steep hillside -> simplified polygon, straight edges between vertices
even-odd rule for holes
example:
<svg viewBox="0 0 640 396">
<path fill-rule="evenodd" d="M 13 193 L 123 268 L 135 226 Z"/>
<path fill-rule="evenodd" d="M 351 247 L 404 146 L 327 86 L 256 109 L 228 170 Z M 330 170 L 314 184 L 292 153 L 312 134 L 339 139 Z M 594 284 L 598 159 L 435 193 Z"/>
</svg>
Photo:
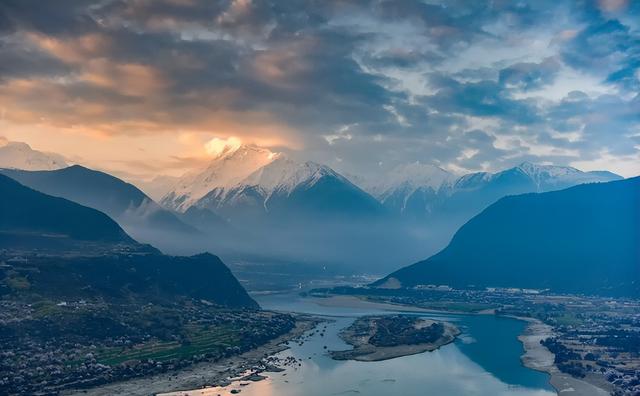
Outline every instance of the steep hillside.
<svg viewBox="0 0 640 396">
<path fill-rule="evenodd" d="M 503 198 L 466 223 L 455 235 L 452 241 L 444 250 L 428 259 L 396 271 L 373 285 L 380 286 L 399 284 L 405 288 L 421 284 L 444 284 L 456 287 L 514 287 L 544 289 L 574 293 L 640 295 L 640 177 L 619 181 L 581 185 L 569 189 L 539 194 L 527 194 Z"/>
<path fill-rule="evenodd" d="M 136 187 L 106 173 L 76 165 L 62 169 L 49 171 L 29 171 L 10 169 L 0 170 L 1 173 L 12 178 L 29 187 L 47 194 L 64 198 L 101 211 L 115 219 L 135 235 L 137 228 L 147 228 L 159 231 L 185 233 L 197 233 L 196 229 L 179 220 L 173 213 L 161 207 Z"/>
<path fill-rule="evenodd" d="M 11 236 L 45 237 L 55 240 L 76 239 L 74 240 L 113 243 L 135 244 L 135 241 L 128 236 L 117 223 L 101 212 L 61 198 L 53 197 L 31 189 L 4 175 L 0 175 L 0 230 L 3 235 L 3 240 L 9 241 Z"/>
</svg>

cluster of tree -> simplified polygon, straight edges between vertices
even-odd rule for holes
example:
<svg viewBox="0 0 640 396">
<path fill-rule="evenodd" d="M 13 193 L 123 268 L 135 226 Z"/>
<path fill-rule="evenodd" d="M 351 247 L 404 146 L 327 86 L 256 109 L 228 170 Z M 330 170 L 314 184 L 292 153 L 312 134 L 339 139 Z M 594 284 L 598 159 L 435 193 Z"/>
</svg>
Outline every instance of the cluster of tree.
<svg viewBox="0 0 640 396">
<path fill-rule="evenodd" d="M 581 355 L 571 350 L 558 341 L 556 338 L 549 338 L 539 342 L 552 352 L 555 356 L 554 362 L 560 371 L 571 375 L 575 377 L 581 378 L 585 376 L 585 368 L 581 363 L 575 362 L 581 360 Z"/>
<path fill-rule="evenodd" d="M 596 343 L 599 345 L 617 349 L 621 351 L 636 353 L 640 353 L 640 332 L 614 329 L 601 336 L 596 339 Z"/>
<path fill-rule="evenodd" d="M 376 332 L 369 340 L 370 344 L 380 347 L 385 347 L 401 345 L 412 345 L 428 343 L 433 343 L 443 336 L 445 329 L 444 324 L 436 322 L 424 327 L 417 326 L 417 322 L 421 319 L 403 316 L 393 316 L 391 317 L 378 319 Z"/>
</svg>

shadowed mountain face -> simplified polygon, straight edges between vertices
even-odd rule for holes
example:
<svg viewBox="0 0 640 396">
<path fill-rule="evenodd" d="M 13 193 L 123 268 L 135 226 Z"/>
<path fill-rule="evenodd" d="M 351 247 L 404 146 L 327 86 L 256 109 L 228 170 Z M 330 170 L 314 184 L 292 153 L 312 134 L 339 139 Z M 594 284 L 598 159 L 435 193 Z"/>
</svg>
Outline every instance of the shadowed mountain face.
<svg viewBox="0 0 640 396">
<path fill-rule="evenodd" d="M 609 172 L 583 172 L 571 167 L 546 166 L 524 163 L 518 166 L 495 174 L 485 173 L 477 173 L 466 175 L 458 179 L 445 195 L 447 195 L 438 206 L 436 210 L 440 218 L 449 217 L 462 224 L 491 204 L 504 196 L 536 192 L 540 193 L 558 190 L 585 183 L 604 182 L 620 180 L 621 177 Z"/>
<path fill-rule="evenodd" d="M 171 212 L 161 207 L 136 187 L 117 178 L 102 172 L 92 170 L 77 165 L 58 170 L 46 171 L 28 171 L 8 169 L 4 169 L 0 172 L 29 187 L 47 194 L 64 198 L 101 211 L 114 218 L 136 237 L 144 239 L 149 232 L 156 232 L 160 231 L 174 233 L 197 234 L 197 230 L 181 221 Z"/>
<path fill-rule="evenodd" d="M 21 289 L 20 293 L 35 293 L 40 296 L 73 297 L 137 298 L 167 301 L 180 297 L 203 299 L 222 306 L 253 308 L 258 307 L 219 258 L 210 254 L 204 254 L 188 257 L 166 256 L 149 246 L 139 244 L 125 233 L 119 225 L 105 214 L 96 210 L 62 198 L 50 196 L 27 187 L 4 175 L 0 175 L 0 262 L 6 260 L 11 263 L 18 257 L 18 262 L 9 266 L 20 266 L 29 276 L 26 289 Z M 5 278 L 15 276 L 15 271 L 0 268 L 0 295 L 13 292 L 6 288 Z"/>
<path fill-rule="evenodd" d="M 559 191 L 537 194 L 527 194 L 503 198 L 464 225 L 456 234 L 447 248 L 428 259 L 397 271 L 374 284 L 378 286 L 397 284 L 396 279 L 404 288 L 422 284 L 444 284 L 456 287 L 514 287 L 542 289 L 547 288 L 559 292 L 620 295 L 640 295 L 640 177 L 620 181 L 582 185 Z"/>
<path fill-rule="evenodd" d="M 540 165 L 525 162 L 516 167 L 495 173 L 480 172 L 468 174 L 457 178 L 436 167 L 421 166 L 421 179 L 404 181 L 403 176 L 394 175 L 400 182 L 382 190 L 382 194 L 375 194 L 375 188 L 368 189 L 393 213 L 397 213 L 410 222 L 423 224 L 428 223 L 441 228 L 441 234 L 449 236 L 468 220 L 499 199 L 505 196 L 535 192 L 546 192 L 558 190 L 586 183 L 615 181 L 623 178 L 615 174 L 603 171 L 591 172 L 584 172 L 571 167 Z"/>
<path fill-rule="evenodd" d="M 16 236 L 32 237 L 47 236 L 53 239 L 73 239 L 83 241 L 91 241 L 109 243 L 135 244 L 134 240 L 129 237 L 116 222 L 103 213 L 62 198 L 52 197 L 22 185 L 9 177 L 0 175 L 0 229 L 6 239 L 12 235 Z"/>
<path fill-rule="evenodd" d="M 205 208 L 201 208 L 192 206 L 183 213 L 178 213 L 179 218 L 185 223 L 190 225 L 200 230 L 211 233 L 213 235 L 231 231 L 230 225 L 221 217 L 215 213 Z"/>
</svg>

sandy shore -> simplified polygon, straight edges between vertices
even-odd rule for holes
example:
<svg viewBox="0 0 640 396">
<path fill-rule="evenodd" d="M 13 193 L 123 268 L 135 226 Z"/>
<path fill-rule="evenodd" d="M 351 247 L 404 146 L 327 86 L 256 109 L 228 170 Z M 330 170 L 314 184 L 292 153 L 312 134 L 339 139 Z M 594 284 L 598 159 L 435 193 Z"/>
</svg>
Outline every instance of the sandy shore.
<svg viewBox="0 0 640 396">
<path fill-rule="evenodd" d="M 309 298 L 315 303 L 321 306 L 334 307 L 373 309 L 377 309 L 396 312 L 419 313 L 443 313 L 462 314 L 461 312 L 427 309 L 405 305 L 386 303 L 368 301 L 358 297 L 352 296 L 332 296 L 324 298 L 314 297 Z"/>
<path fill-rule="evenodd" d="M 561 372 L 554 364 L 554 356 L 547 348 L 540 344 L 540 340 L 550 337 L 553 333 L 551 327 L 535 319 L 520 317 L 515 318 L 529 323 L 523 334 L 517 338 L 523 343 L 526 352 L 522 357 L 522 363 L 526 367 L 550 374 L 550 383 L 560 396 L 606 396 L 611 393 L 601 388 L 582 379 L 578 379 Z M 384 303 L 370 302 L 354 296 L 334 296 L 326 298 L 316 298 L 316 304 L 330 306 L 339 306 L 353 308 L 372 308 L 392 311 L 403 312 L 446 313 L 459 314 L 470 314 L 452 311 L 431 310 L 408 306 Z M 485 310 L 474 314 L 495 314 L 495 310 Z"/>
<path fill-rule="evenodd" d="M 300 316 L 294 329 L 288 333 L 275 339 L 264 345 L 240 355 L 220 360 L 216 362 L 197 364 L 179 371 L 172 372 L 114 383 L 99 387 L 85 390 L 71 390 L 63 392 L 62 395 L 87 396 L 109 396 L 116 395 L 139 396 L 147 396 L 189 389 L 197 389 L 207 386 L 226 385 L 230 379 L 242 376 L 247 370 L 260 363 L 262 359 L 287 349 L 286 342 L 299 337 L 316 326 L 322 320 L 309 316 Z"/>
<path fill-rule="evenodd" d="M 575 395 L 578 396 L 606 396 L 611 393 L 594 385 L 584 380 L 575 378 L 567 374 L 560 372 L 554 363 L 554 355 L 539 342 L 553 335 L 552 327 L 543 323 L 538 320 L 527 318 L 517 318 L 529 323 L 523 334 L 517 338 L 523 343 L 525 353 L 521 359 L 525 367 L 544 372 L 550 374 L 550 383 L 556 390 L 558 395 L 565 396 Z"/>
</svg>

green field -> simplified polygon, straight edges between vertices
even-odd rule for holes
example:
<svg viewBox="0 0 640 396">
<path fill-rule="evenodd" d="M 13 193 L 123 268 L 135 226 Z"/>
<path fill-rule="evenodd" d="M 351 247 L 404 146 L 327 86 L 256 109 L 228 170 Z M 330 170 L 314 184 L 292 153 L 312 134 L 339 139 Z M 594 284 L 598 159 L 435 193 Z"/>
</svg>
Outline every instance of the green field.
<svg viewBox="0 0 640 396">
<path fill-rule="evenodd" d="M 238 335 L 238 331 L 230 326 L 224 326 L 210 327 L 207 329 L 202 326 L 189 325 L 184 329 L 187 335 L 186 342 L 153 342 L 136 346 L 132 348 L 109 348 L 99 352 L 97 358 L 98 362 L 109 365 L 115 365 L 132 360 L 141 360 L 152 359 L 158 361 L 164 361 L 176 358 L 182 359 L 201 354 L 220 352 L 226 348 L 238 345 L 240 340 Z"/>
</svg>

